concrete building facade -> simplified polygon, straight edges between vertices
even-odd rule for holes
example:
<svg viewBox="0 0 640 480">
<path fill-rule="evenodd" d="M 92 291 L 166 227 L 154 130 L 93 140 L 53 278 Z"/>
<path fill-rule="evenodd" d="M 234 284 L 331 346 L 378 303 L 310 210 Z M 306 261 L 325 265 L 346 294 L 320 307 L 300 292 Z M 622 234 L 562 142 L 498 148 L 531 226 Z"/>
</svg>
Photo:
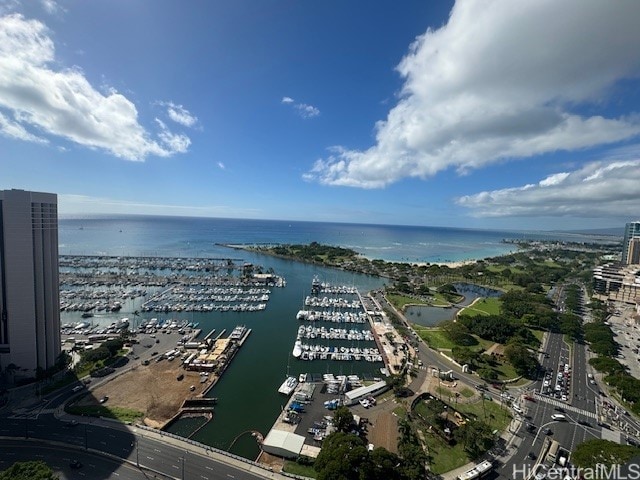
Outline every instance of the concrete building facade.
<svg viewBox="0 0 640 480">
<path fill-rule="evenodd" d="M 625 265 L 640 263 L 640 239 L 640 221 L 627 223 L 625 226 L 625 231 L 623 241 L 623 245 L 621 263 Z"/>
<path fill-rule="evenodd" d="M 58 239 L 57 196 L 53 194 L 15 190 L 0 191 L 0 368 L 3 373 L 11 365 L 15 377 L 34 377 L 39 368 L 45 370 L 54 365 L 61 351 L 58 258 Z"/>
</svg>

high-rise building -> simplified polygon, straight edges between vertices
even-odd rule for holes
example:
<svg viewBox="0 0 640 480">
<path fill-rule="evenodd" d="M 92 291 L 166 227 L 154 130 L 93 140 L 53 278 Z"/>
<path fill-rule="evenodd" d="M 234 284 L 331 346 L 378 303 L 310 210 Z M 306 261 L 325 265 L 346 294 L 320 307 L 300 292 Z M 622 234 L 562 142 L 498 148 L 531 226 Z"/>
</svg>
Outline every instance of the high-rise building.
<svg viewBox="0 0 640 480">
<path fill-rule="evenodd" d="M 621 260 L 624 265 L 639 263 L 640 258 L 638 258 L 637 248 L 637 244 L 631 240 L 636 238 L 640 238 L 640 221 L 626 223 L 623 243 L 622 256 Z"/>
<path fill-rule="evenodd" d="M 46 369 L 54 365 L 61 351 L 59 295 L 57 198 L 55 194 L 13 190 L 0 190 L 0 367 L 5 373 L 10 365 L 15 377 L 35 377 L 38 368 Z"/>
</svg>

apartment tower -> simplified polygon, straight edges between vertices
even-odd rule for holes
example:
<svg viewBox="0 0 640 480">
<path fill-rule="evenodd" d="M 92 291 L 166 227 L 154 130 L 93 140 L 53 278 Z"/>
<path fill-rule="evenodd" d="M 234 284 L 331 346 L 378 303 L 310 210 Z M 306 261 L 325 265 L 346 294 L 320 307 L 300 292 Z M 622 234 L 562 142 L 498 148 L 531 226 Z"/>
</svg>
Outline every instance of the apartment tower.
<svg viewBox="0 0 640 480">
<path fill-rule="evenodd" d="M 640 263 L 640 250 L 638 244 L 640 237 L 640 221 L 626 223 L 623 242 L 622 257 L 622 263 L 626 265 Z"/>
<path fill-rule="evenodd" d="M 57 198 L 55 194 L 13 190 L 0 190 L 0 366 L 2 374 L 11 365 L 15 377 L 35 377 L 38 368 L 45 370 L 54 365 L 61 351 L 58 264 Z"/>
</svg>

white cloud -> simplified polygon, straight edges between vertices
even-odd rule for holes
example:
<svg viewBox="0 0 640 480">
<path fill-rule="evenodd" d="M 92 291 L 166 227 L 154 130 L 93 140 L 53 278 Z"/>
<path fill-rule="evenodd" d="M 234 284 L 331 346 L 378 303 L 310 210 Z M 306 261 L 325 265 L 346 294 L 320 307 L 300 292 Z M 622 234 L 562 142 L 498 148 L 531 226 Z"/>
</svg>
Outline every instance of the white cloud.
<svg viewBox="0 0 640 480">
<path fill-rule="evenodd" d="M 222 162 L 217 162 L 218 167 L 222 170 L 225 170 L 226 168 L 225 164 Z"/>
<path fill-rule="evenodd" d="M 20 124 L 12 121 L 0 112 L 0 134 L 10 138 L 44 144 L 49 142 L 45 139 L 37 136 L 30 133 Z"/>
<path fill-rule="evenodd" d="M 295 107 L 303 118 L 312 118 L 318 116 L 320 113 L 319 109 L 311 105 L 305 104 L 296 104 Z"/>
<path fill-rule="evenodd" d="M 637 217 L 640 203 L 640 159 L 630 160 L 609 160 L 591 163 L 572 172 L 565 172 L 551 175 L 538 183 L 512 188 L 483 192 L 458 198 L 456 203 L 473 211 L 474 215 L 481 217 L 508 217 L 519 216 L 530 217 L 537 216 L 558 217 L 567 216 L 588 218 L 607 217 Z"/>
<path fill-rule="evenodd" d="M 167 114 L 170 119 L 175 122 L 186 127 L 192 127 L 198 122 L 198 118 L 194 115 L 189 112 L 186 108 L 181 105 L 177 105 L 173 103 L 169 102 L 161 102 L 162 105 L 167 107 Z"/>
<path fill-rule="evenodd" d="M 290 104 L 298 113 L 302 118 L 306 119 L 315 117 L 320 115 L 320 110 L 315 106 L 303 103 L 296 103 L 294 99 L 286 96 L 282 98 L 281 103 L 286 104 Z"/>
<path fill-rule="evenodd" d="M 55 14 L 63 10 L 61 6 L 54 0 L 41 0 L 41 3 L 45 11 L 50 14 Z"/>
<path fill-rule="evenodd" d="M 436 30 L 429 30 L 417 39 L 397 68 L 404 80 L 400 98 L 385 120 L 376 124 L 376 144 L 366 150 L 334 149 L 327 158 L 318 160 L 305 178 L 326 184 L 378 189 L 406 177 L 427 178 L 451 167 L 462 173 L 498 162 L 563 150 L 575 150 L 616 142 L 640 134 L 638 115 L 617 118 L 580 114 L 580 107 L 596 108 L 603 105 L 618 81 L 636 77 L 640 71 L 640 42 L 637 20 L 640 16 L 640 2 L 629 0 L 606 2 L 599 0 L 519 0 L 495 0 L 482 2 L 462 0 L 455 4 L 447 24 Z"/>
<path fill-rule="evenodd" d="M 56 64 L 54 44 L 45 25 L 36 20 L 26 20 L 22 15 L 13 14 L 0 17 L 0 112 L 10 112 L 18 125 L 32 137 L 23 136 L 22 140 L 35 141 L 44 134 L 65 139 L 89 148 L 102 150 L 121 158 L 129 160 L 143 160 L 150 155 L 165 157 L 186 151 L 190 141 L 186 136 L 173 134 L 165 126 L 155 141 L 138 121 L 138 112 L 135 105 L 127 98 L 113 89 L 103 94 L 92 86 L 79 68 L 58 69 Z M 36 130 L 38 135 L 29 131 Z"/>
</svg>

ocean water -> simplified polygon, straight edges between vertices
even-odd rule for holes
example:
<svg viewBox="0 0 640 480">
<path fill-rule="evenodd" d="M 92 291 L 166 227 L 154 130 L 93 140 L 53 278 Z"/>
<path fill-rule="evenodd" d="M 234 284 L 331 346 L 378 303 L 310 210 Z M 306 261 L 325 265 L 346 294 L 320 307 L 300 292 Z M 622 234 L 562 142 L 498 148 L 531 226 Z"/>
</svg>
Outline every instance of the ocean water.
<svg viewBox="0 0 640 480">
<path fill-rule="evenodd" d="M 234 326 L 242 324 L 252 329 L 250 336 L 210 395 L 219 399 L 212 421 L 197 432 L 193 439 L 226 450 L 233 444 L 233 453 L 254 459 L 259 451 L 255 440 L 244 432 L 257 430 L 266 436 L 286 399 L 276 391 L 287 374 L 312 373 L 356 374 L 366 376 L 380 375 L 380 364 L 365 362 L 306 362 L 292 358 L 291 353 L 300 321 L 295 319 L 305 296 L 309 294 L 313 276 L 334 284 L 357 286 L 362 293 L 383 286 L 386 280 L 277 258 L 225 247 L 220 244 L 267 244 L 316 242 L 352 248 L 370 259 L 378 258 L 390 261 L 454 261 L 500 255 L 513 249 L 513 245 L 502 243 L 503 239 L 528 239 L 555 238 L 551 235 L 516 232 L 487 231 L 429 227 L 409 227 L 324 223 L 139 216 L 61 219 L 59 223 L 60 254 L 205 257 L 233 258 L 270 268 L 287 280 L 286 288 L 274 289 L 264 312 L 222 312 L 175 314 L 168 316 L 199 322 L 204 332 L 226 329 L 229 333 Z M 131 317 L 138 304 L 130 301 L 125 303 L 122 310 L 100 320 L 107 323 L 122 317 Z M 187 435 L 193 428 L 193 420 L 174 425 L 173 429 Z M 62 323 L 79 321 L 79 313 L 62 313 Z M 150 313 L 135 317 L 137 321 L 164 315 Z"/>
<path fill-rule="evenodd" d="M 414 262 L 449 262 L 498 256 L 515 250 L 514 246 L 502 240 L 553 240 L 595 241 L 593 237 L 562 233 L 484 230 L 436 227 L 398 226 L 334 223 L 178 217 L 144 216 L 62 218 L 59 223 L 60 254 L 81 254 L 202 256 L 229 257 L 230 251 L 219 244 L 295 244 L 316 242 L 350 248 L 371 259 Z"/>
</svg>

